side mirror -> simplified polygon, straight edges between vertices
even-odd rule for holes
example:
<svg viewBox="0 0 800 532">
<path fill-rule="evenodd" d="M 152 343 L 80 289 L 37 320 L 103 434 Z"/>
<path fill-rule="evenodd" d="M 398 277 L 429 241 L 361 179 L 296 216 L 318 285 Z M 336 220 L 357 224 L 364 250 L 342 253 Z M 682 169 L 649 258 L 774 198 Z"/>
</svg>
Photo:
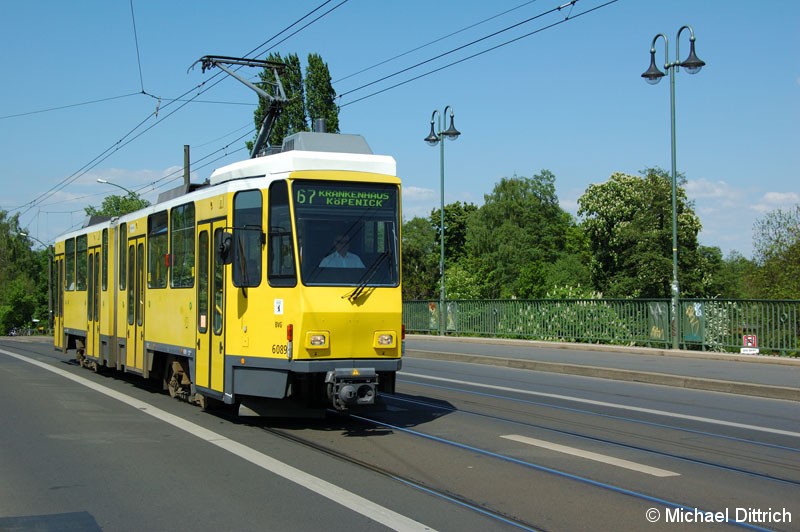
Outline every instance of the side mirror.
<svg viewBox="0 0 800 532">
<path fill-rule="evenodd" d="M 233 258 L 231 253 L 232 237 L 231 233 L 224 232 L 218 245 L 217 250 L 217 260 L 223 264 L 231 264 Z"/>
</svg>

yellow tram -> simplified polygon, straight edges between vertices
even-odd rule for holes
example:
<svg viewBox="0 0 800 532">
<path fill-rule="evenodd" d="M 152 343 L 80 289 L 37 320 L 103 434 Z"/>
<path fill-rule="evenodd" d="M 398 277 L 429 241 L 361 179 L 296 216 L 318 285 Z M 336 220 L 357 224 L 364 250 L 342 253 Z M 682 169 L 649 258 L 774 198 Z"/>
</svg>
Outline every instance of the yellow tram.
<svg viewBox="0 0 800 532">
<path fill-rule="evenodd" d="M 304 132 L 286 138 L 280 153 L 244 160 L 215 170 L 206 185 L 188 185 L 161 195 L 155 205 L 111 220 L 97 220 L 56 239 L 55 347 L 62 350 L 75 349 L 80 363 L 92 368 L 111 368 L 162 380 L 171 394 L 203 403 L 213 400 L 242 405 L 264 415 L 327 406 L 343 410 L 375 405 L 377 392 L 393 393 L 403 348 L 400 255 L 401 203 L 400 184 L 393 157 L 374 155 L 361 136 Z"/>
</svg>

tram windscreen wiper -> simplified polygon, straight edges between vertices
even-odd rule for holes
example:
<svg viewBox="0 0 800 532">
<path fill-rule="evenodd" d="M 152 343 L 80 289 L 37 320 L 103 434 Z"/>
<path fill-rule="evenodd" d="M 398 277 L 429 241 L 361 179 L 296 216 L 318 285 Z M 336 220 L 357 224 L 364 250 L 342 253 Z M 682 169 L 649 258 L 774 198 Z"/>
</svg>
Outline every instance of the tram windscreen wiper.
<svg viewBox="0 0 800 532">
<path fill-rule="evenodd" d="M 347 297 L 352 302 L 358 298 L 363 292 L 367 285 L 375 275 L 383 261 L 390 255 L 389 251 L 385 251 L 376 258 L 364 274 L 361 280 L 355 289 L 342 297 Z"/>
</svg>

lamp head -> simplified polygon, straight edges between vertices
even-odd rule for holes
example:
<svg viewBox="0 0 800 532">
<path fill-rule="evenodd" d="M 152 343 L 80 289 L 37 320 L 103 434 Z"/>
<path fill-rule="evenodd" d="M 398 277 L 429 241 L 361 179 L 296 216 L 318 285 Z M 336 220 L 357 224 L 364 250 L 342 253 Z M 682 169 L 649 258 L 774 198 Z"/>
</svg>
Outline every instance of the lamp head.
<svg viewBox="0 0 800 532">
<path fill-rule="evenodd" d="M 450 140 L 455 140 L 460 136 L 460 132 L 454 127 L 454 116 L 451 111 L 450 118 L 450 125 L 448 129 L 442 132 L 442 136 Z"/>
<path fill-rule="evenodd" d="M 680 66 L 684 67 L 687 73 L 692 75 L 698 73 L 701 69 L 706 63 L 697 57 L 695 50 L 695 39 L 692 37 L 690 40 L 690 51 L 689 55 L 685 61 L 680 64 Z"/>
<path fill-rule="evenodd" d="M 647 71 L 646 71 L 641 75 L 649 84 L 654 85 L 658 83 L 666 74 L 659 69 L 656 65 L 655 58 L 655 49 L 652 47 L 650 52 L 651 58 L 650 65 Z"/>
<path fill-rule="evenodd" d="M 431 129 L 429 135 L 423 140 L 431 146 L 436 146 L 440 140 L 440 137 L 436 135 L 434 128 L 434 122 L 432 119 L 431 124 Z"/>
</svg>

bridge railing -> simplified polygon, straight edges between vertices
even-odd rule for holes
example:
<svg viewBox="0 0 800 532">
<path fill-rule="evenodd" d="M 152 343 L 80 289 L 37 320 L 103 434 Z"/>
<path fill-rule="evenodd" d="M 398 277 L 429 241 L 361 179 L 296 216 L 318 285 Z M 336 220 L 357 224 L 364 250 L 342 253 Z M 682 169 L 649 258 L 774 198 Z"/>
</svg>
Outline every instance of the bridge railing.
<svg viewBox="0 0 800 532">
<path fill-rule="evenodd" d="M 643 346 L 670 348 L 670 299 L 542 299 L 538 300 L 453 300 L 445 302 L 446 333 L 458 336 L 481 336 L 569 342 Z M 679 306 L 681 348 L 727 352 L 738 352 L 745 342 L 754 343 L 761 353 L 799 356 L 800 352 L 800 300 L 752 300 L 682 299 Z M 408 333 L 439 334 L 439 302 L 434 300 L 403 302 L 403 319 Z"/>
</svg>

